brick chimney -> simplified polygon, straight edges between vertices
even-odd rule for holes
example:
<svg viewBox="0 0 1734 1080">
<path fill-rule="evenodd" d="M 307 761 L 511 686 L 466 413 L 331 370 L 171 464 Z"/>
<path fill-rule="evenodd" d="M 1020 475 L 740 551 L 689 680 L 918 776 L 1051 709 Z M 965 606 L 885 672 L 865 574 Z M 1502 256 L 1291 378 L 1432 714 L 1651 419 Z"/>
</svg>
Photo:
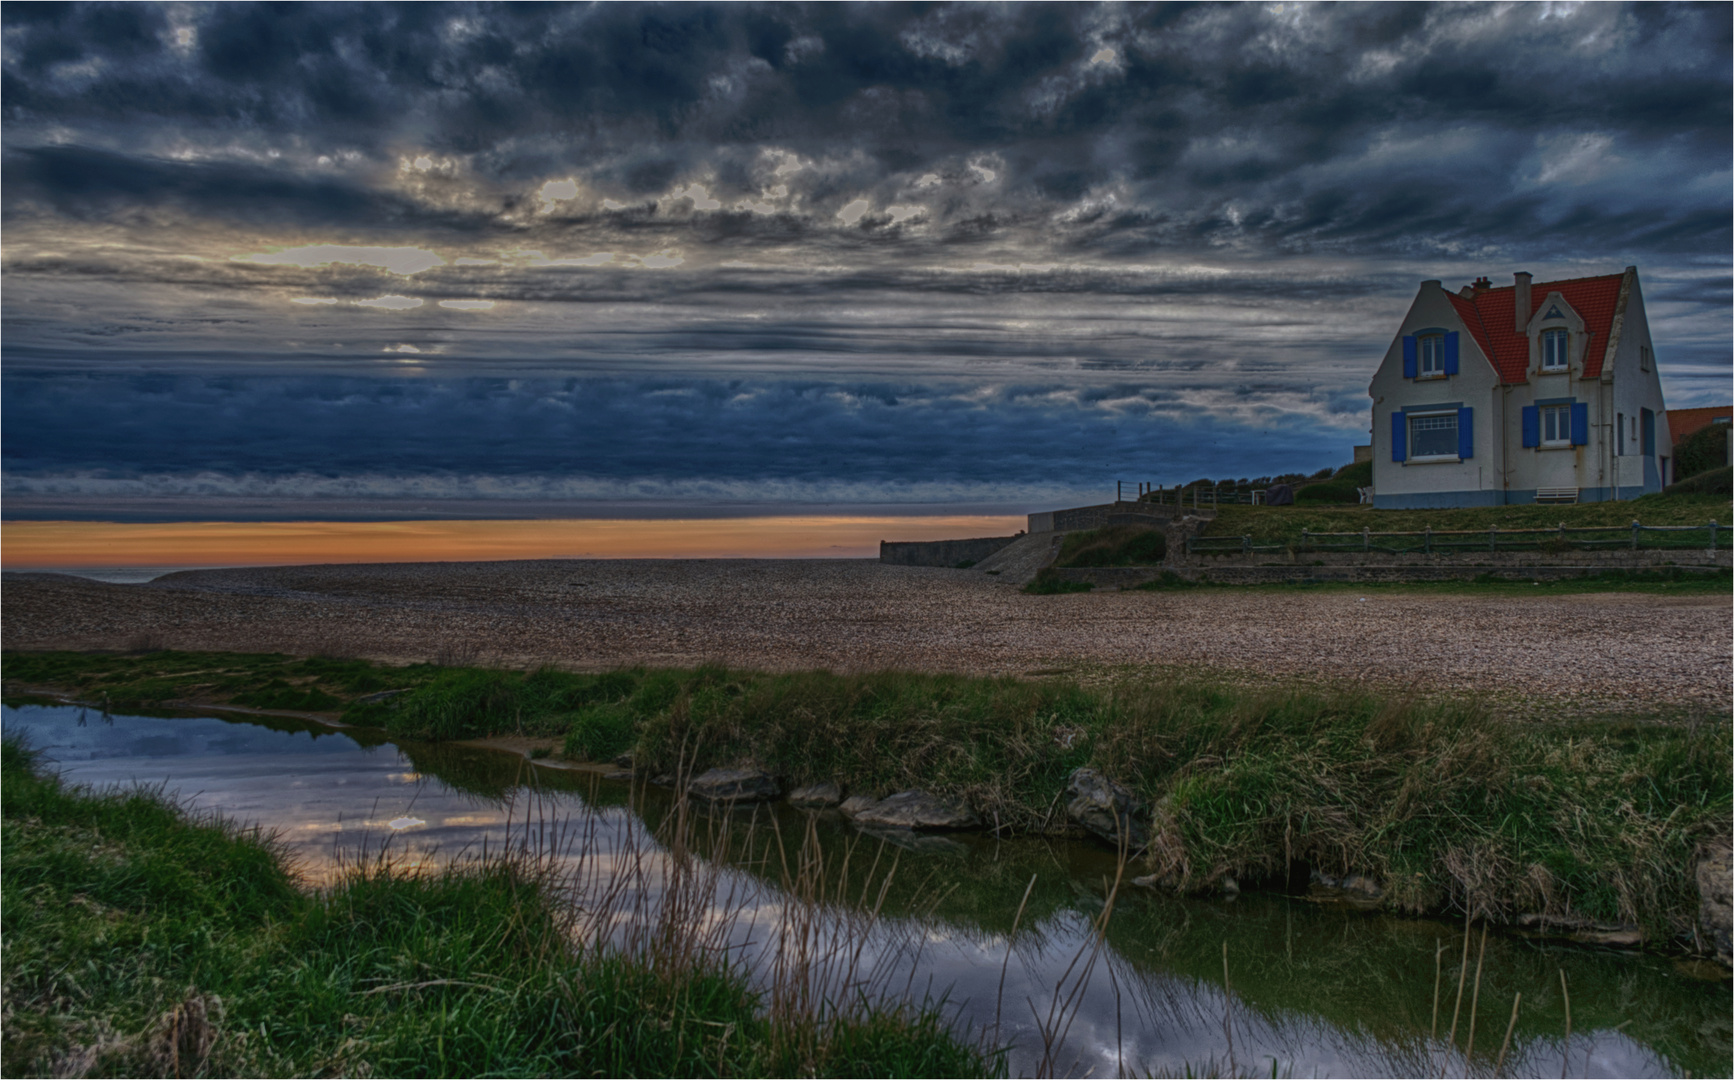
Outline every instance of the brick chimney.
<svg viewBox="0 0 1734 1080">
<path fill-rule="evenodd" d="M 1476 279 L 1473 283 L 1473 292 L 1478 293 L 1487 291 L 1492 288 L 1490 279 L 1484 276 Z"/>
<path fill-rule="evenodd" d="M 1514 306 L 1515 328 L 1518 333 L 1525 333 L 1532 314 L 1531 297 L 1531 289 L 1532 275 L 1527 272 L 1516 272 L 1514 276 L 1515 280 L 1515 293 Z"/>
</svg>

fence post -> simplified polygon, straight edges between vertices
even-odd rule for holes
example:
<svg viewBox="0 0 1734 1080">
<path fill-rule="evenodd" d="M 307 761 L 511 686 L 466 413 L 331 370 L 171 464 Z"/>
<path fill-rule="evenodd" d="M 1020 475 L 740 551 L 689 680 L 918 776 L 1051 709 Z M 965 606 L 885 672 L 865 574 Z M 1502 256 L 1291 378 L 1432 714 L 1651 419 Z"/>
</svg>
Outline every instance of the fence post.
<svg viewBox="0 0 1734 1080">
<path fill-rule="evenodd" d="M 1631 539 L 1631 549 L 1636 551 L 1639 547 L 1641 526 L 1639 520 L 1634 519 L 1631 525 L 1632 534 Z"/>
<path fill-rule="evenodd" d="M 1490 526 L 1489 535 L 1490 546 L 1488 551 L 1493 552 L 1497 552 L 1497 526 Z"/>
<path fill-rule="evenodd" d="M 1431 538 L 1431 527 L 1429 523 L 1424 530 L 1424 552 L 1429 555 L 1432 553 Z"/>
<path fill-rule="evenodd" d="M 1562 552 L 1566 547 L 1566 525 L 1564 521 L 1559 522 L 1559 542 Z"/>
<path fill-rule="evenodd" d="M 1243 534 L 1242 540 L 1243 542 L 1243 555 L 1250 555 L 1252 546 L 1251 542 L 1251 538 L 1249 534 Z"/>
<path fill-rule="evenodd" d="M 1366 553 L 1370 552 L 1370 527 L 1363 526 L 1363 552 Z"/>
<path fill-rule="evenodd" d="M 1310 539 L 1308 529 L 1303 526 L 1301 542 L 1301 551 L 1304 553 L 1308 551 Z"/>
</svg>

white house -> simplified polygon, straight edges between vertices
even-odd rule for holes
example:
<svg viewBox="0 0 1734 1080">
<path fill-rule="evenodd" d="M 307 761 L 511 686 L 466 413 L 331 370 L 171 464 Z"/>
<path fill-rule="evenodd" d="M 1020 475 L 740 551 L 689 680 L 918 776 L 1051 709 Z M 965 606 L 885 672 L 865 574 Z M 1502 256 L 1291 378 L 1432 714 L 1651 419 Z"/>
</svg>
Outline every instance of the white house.
<svg viewBox="0 0 1734 1080">
<path fill-rule="evenodd" d="M 1494 289 L 1485 277 L 1453 294 L 1435 280 L 1424 281 L 1368 389 L 1373 401 L 1373 504 L 1389 509 L 1625 499 L 1660 490 L 1669 480 L 1671 439 L 1636 267 L 1627 267 L 1623 274 L 1534 283 L 1529 273 L 1516 273 L 1514 285 Z"/>
</svg>

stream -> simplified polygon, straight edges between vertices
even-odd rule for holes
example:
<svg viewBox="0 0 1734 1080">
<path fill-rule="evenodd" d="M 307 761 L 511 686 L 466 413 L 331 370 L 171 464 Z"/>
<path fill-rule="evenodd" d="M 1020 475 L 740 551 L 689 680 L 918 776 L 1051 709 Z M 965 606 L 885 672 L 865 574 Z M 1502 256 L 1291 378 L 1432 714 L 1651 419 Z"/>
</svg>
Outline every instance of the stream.
<svg viewBox="0 0 1734 1080">
<path fill-rule="evenodd" d="M 772 964 L 786 863 L 807 836 L 830 860 L 817 920 L 853 927 L 872 991 L 937 1003 L 966 1039 L 984 1036 L 1009 1047 L 1010 1074 L 1195 1075 L 1222 1069 L 1249 1075 L 1320 1076 L 1460 1075 L 1466 1066 L 1447 1046 L 1463 941 L 1461 923 L 1351 910 L 1270 892 L 1232 898 L 1177 898 L 1122 885 L 1098 943 L 1094 933 L 1117 872 L 1112 852 L 1083 841 L 863 833 L 834 813 L 810 815 L 780 805 L 700 814 L 691 848 L 715 870 L 714 903 L 732 956 L 763 986 Z M 432 868 L 469 855 L 524 845 L 566 862 L 576 875 L 604 873 L 627 853 L 664 859 L 658 827 L 675 806 L 668 793 L 531 763 L 514 754 L 448 744 L 391 742 L 380 732 L 264 717 L 102 715 L 82 708 L 23 705 L 0 710 L 3 734 L 22 738 L 71 783 L 157 787 L 189 807 L 274 832 L 304 879 L 316 887 L 358 860 L 384 857 L 405 866 Z M 1491 1076 L 1516 994 L 1523 996 L 1503 1071 L 1535 1076 L 1727 1076 L 1734 1070 L 1730 982 L 1705 962 L 1493 933 L 1487 938 L 1472 1072 Z M 1568 1044 L 1560 972 L 1568 985 L 1573 1031 Z M 1471 1002 L 1465 993 L 1456 1044 L 1466 1041 Z M 1436 970 L 1441 981 L 1439 1035 L 1432 1038 Z"/>
</svg>

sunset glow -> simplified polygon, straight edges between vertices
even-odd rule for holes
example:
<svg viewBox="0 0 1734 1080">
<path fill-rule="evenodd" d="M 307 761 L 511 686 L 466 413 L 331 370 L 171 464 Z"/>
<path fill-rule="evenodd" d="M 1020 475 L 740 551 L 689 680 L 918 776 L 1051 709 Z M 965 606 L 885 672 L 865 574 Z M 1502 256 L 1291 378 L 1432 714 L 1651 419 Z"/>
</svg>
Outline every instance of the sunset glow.
<svg viewBox="0 0 1734 1080">
<path fill-rule="evenodd" d="M 1020 516 L 838 517 L 788 516 L 699 520 L 584 520 L 240 523 L 200 522 L 129 524 L 90 522 L 8 522 L 0 536 L 0 560 L 6 569 L 148 566 L 156 567 L 422 561 L 462 561 L 565 558 L 867 558 L 877 556 L 879 540 L 916 540 L 1009 535 L 1026 527 Z"/>
</svg>

